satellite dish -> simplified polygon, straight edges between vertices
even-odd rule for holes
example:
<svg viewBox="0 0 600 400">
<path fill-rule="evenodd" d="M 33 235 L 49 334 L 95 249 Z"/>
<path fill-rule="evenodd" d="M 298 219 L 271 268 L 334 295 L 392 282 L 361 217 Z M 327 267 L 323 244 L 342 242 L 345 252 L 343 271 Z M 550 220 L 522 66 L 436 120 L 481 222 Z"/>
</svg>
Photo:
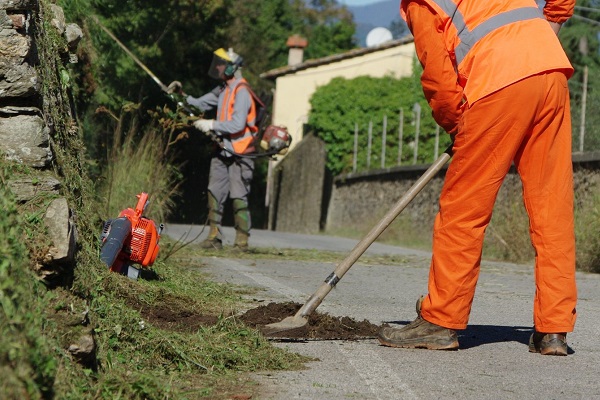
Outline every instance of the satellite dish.
<svg viewBox="0 0 600 400">
<path fill-rule="evenodd" d="M 367 47 L 372 47 L 377 46 L 393 39 L 393 34 L 387 29 L 382 27 L 378 27 L 371 30 L 367 35 L 366 39 L 366 43 Z"/>
</svg>

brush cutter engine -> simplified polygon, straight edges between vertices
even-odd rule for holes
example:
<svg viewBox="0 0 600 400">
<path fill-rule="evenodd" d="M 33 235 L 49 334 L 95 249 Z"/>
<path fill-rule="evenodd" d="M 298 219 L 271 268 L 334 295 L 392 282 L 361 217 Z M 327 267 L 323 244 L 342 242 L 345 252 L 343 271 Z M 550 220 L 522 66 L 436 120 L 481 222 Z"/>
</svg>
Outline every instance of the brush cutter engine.
<svg viewBox="0 0 600 400">
<path fill-rule="evenodd" d="M 292 138 L 288 131 L 287 127 L 281 126 L 269 125 L 265 130 L 260 142 L 261 148 L 269 153 L 274 154 L 285 155 L 287 152 L 291 144 Z"/>
<path fill-rule="evenodd" d="M 159 239 L 164 225 L 160 224 L 157 229 L 155 222 L 141 215 L 148 203 L 148 193 L 137 194 L 138 201 L 135 209 L 129 208 L 121 211 L 118 218 L 109 220 L 104 223 L 101 238 L 102 247 L 100 253 L 101 260 L 108 266 L 111 271 L 120 273 L 132 279 L 138 279 L 140 270 L 131 264 L 140 264 L 143 268 L 153 265 L 159 250 Z"/>
</svg>

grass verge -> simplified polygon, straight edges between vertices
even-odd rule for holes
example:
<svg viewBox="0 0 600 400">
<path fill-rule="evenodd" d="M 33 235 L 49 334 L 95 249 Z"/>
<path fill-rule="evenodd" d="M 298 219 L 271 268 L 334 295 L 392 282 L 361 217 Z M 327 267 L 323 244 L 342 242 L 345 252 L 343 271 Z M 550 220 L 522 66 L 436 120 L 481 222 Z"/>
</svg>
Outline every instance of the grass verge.
<svg viewBox="0 0 600 400">
<path fill-rule="evenodd" d="M 243 374 L 250 371 L 299 368 L 305 358 L 274 347 L 256 331 L 247 327 L 236 318 L 236 309 L 242 302 L 240 294 L 233 288 L 207 280 L 200 271 L 202 266 L 185 248 L 167 262 L 158 262 L 137 281 L 109 272 L 88 252 L 81 256 L 75 285 L 71 288 L 60 287 L 50 290 L 31 273 L 29 254 L 22 239 L 30 234 L 9 193 L 2 192 L 3 209 L 7 211 L 0 219 L 2 261 L 0 265 L 1 284 L 0 289 L 0 332 L 3 338 L 0 347 L 2 379 L 0 389 L 6 399 L 29 398 L 92 399 L 224 399 L 236 394 L 251 394 L 257 387 Z M 69 350 L 87 335 L 93 336 L 96 346 L 92 357 L 81 359 Z"/>
</svg>

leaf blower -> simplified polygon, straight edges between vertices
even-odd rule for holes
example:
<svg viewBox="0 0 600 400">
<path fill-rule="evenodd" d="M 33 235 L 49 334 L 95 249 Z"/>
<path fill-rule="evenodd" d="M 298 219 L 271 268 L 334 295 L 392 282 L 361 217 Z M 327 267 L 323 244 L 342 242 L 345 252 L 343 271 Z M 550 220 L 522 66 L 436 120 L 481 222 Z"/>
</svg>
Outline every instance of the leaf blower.
<svg viewBox="0 0 600 400">
<path fill-rule="evenodd" d="M 132 279 L 137 279 L 141 270 L 132 264 L 139 264 L 143 267 L 149 267 L 155 262 L 159 249 L 159 239 L 164 225 L 160 224 L 157 229 L 155 222 L 142 215 L 148 203 L 148 194 L 143 192 L 137 195 L 138 201 L 135 209 L 129 208 L 121 211 L 118 218 L 109 220 L 104 223 L 101 238 L 100 259 L 108 266 L 111 271 L 123 274 Z"/>
</svg>

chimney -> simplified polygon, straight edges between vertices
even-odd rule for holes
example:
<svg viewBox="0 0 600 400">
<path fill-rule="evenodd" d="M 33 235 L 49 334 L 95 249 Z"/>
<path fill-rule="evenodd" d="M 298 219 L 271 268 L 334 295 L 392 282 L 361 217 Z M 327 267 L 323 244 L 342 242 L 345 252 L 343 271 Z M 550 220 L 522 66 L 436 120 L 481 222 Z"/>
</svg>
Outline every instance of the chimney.
<svg viewBox="0 0 600 400">
<path fill-rule="evenodd" d="M 286 44 L 289 48 L 288 62 L 288 66 L 292 66 L 300 64 L 303 62 L 303 49 L 308 46 L 308 40 L 296 34 L 289 37 Z"/>
</svg>

